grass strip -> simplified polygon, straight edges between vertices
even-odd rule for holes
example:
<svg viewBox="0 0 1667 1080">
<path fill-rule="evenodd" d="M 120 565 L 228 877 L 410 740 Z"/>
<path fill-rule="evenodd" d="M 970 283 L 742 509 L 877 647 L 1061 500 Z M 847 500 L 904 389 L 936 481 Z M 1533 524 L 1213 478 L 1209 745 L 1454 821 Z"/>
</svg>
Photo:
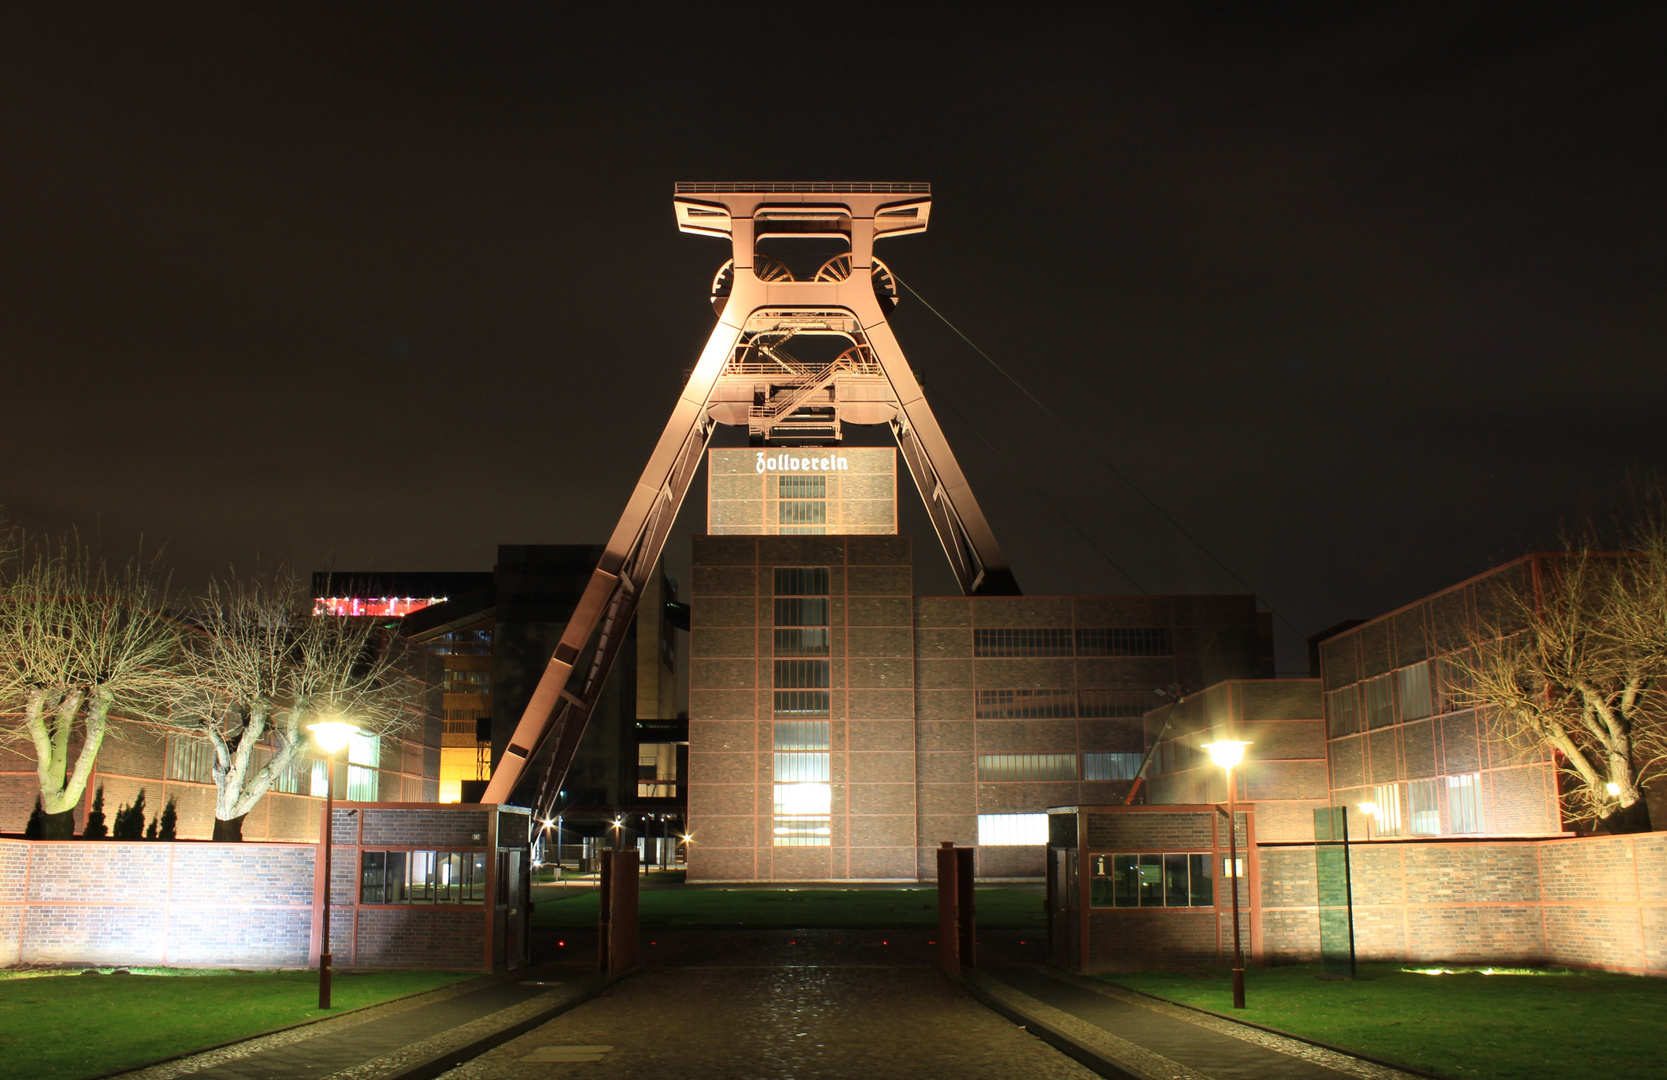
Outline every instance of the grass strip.
<svg viewBox="0 0 1667 1080">
<path fill-rule="evenodd" d="M 71 972 L 0 978 L 0 1072 L 9 1080 L 73 1080 L 128 1067 L 430 989 L 479 974 L 417 971 L 334 972 L 331 1011 L 317 1009 L 317 972 L 247 972 L 153 969 L 134 969 L 134 974 L 86 976 Z"/>
<path fill-rule="evenodd" d="M 936 888 L 914 889 L 681 889 L 643 890 L 639 897 L 639 921 L 644 930 L 703 929 L 886 929 L 935 928 L 937 924 Z M 990 929 L 1041 929 L 1047 924 L 1040 893 L 1006 889 L 977 889 L 976 896 L 978 926 Z M 595 930 L 599 916 L 598 893 L 588 891 L 574 896 L 537 902 L 532 923 L 534 930 Z"/>
<path fill-rule="evenodd" d="M 1543 1080 L 1547 1077 L 1625 1076 L 1631 1080 L 1666 1080 L 1667 980 L 1554 968 L 1503 970 L 1447 967 L 1434 974 L 1387 964 L 1361 965 L 1354 981 L 1322 981 L 1315 966 L 1295 966 L 1246 970 L 1246 1010 L 1232 1010 L 1230 975 L 1214 972 L 1142 972 L 1100 976 L 1104 981 L 1442 1075 L 1487 1080 Z"/>
</svg>

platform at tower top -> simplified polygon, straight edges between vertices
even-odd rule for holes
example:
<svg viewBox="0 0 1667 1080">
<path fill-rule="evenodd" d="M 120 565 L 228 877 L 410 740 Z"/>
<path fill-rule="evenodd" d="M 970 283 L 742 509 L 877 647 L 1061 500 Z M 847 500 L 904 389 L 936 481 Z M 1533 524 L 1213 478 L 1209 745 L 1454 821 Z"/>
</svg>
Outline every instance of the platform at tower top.
<svg viewBox="0 0 1667 1080">
<path fill-rule="evenodd" d="M 931 185 L 927 183 L 875 182 L 675 182 L 673 194 L 910 194 L 929 195 Z"/>
</svg>

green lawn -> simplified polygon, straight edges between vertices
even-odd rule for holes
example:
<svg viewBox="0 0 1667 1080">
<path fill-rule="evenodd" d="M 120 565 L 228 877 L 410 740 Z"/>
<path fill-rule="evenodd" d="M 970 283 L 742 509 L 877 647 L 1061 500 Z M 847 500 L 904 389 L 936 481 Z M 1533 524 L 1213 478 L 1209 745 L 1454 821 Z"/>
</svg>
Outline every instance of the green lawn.
<svg viewBox="0 0 1667 1080">
<path fill-rule="evenodd" d="M 325 1016 L 317 1007 L 318 973 L 302 971 L 264 973 L 208 972 L 177 970 L 148 974 L 138 968 L 132 975 L 83 976 L 75 973 L 0 977 L 0 1073 L 10 1080 L 74 1080 Z M 364 973 L 337 971 L 334 977 L 330 1015 L 473 977 L 467 973 L 403 971 Z"/>
<path fill-rule="evenodd" d="M 1246 970 L 1246 1010 L 1232 1010 L 1230 976 L 1225 973 L 1144 973 L 1101 976 L 1109 982 L 1444 1075 L 1491 1080 L 1544 1080 L 1549 1077 L 1667 1078 L 1667 980 L 1552 969 L 1534 973 L 1486 974 L 1472 970 L 1435 975 L 1417 973 L 1394 965 L 1362 965 L 1356 981 L 1321 981 L 1310 966 Z"/>
<path fill-rule="evenodd" d="M 671 889 L 644 889 L 640 894 L 640 926 L 646 930 L 695 929 L 880 929 L 935 928 L 937 924 L 936 888 L 908 889 Z M 976 895 L 978 926 L 993 929 L 1032 929 L 1046 926 L 1041 894 L 1011 889 L 978 889 Z M 534 930 L 596 929 L 599 915 L 598 893 L 589 891 L 568 898 L 537 901 L 533 919 Z"/>
</svg>

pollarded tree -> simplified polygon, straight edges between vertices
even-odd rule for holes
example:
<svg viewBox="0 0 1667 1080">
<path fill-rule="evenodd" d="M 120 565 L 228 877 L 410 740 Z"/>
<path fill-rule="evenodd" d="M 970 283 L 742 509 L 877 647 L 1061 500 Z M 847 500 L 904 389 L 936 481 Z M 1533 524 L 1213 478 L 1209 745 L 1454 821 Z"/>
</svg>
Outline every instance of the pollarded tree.
<svg viewBox="0 0 1667 1080">
<path fill-rule="evenodd" d="M 1538 571 L 1500 594 L 1498 616 L 1484 621 L 1473 635 L 1467 669 L 1474 703 L 1489 711 L 1493 738 L 1526 749 L 1550 748 L 1561 771 L 1564 815 L 1573 823 L 1595 825 L 1613 833 L 1648 831 L 1652 827 L 1643 788 L 1667 771 L 1667 534 L 1659 513 L 1647 513 L 1634 538 L 1639 550 L 1622 554 L 1601 554 L 1575 544 L 1561 556 L 1536 563 Z"/>
<path fill-rule="evenodd" d="M 24 538 L 0 595 L 0 737 L 30 745 L 36 761 L 45 840 L 73 837 L 73 809 L 82 799 L 98 753 L 110 729 L 111 711 L 138 721 L 158 717 L 175 686 L 178 627 L 164 614 L 167 580 L 157 559 L 136 558 L 120 568 L 110 568 L 95 550 L 74 539 Z"/>
<path fill-rule="evenodd" d="M 207 740 L 213 747 L 212 777 L 216 787 L 214 840 L 241 841 L 244 818 L 307 749 L 307 724 L 337 716 L 358 725 L 367 736 L 394 735 L 414 724 L 417 717 L 414 684 L 399 671 L 375 621 L 312 614 L 295 573 L 283 567 L 273 574 L 212 579 L 195 617 L 201 633 L 190 635 L 181 657 L 188 676 L 171 704 L 170 723 Z"/>
</svg>

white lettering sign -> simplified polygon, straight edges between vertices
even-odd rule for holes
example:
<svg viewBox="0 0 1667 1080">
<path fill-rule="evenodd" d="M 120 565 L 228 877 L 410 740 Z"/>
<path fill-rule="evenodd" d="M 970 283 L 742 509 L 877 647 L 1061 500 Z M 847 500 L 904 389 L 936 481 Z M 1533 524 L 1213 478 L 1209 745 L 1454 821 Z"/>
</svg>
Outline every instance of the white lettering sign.
<svg viewBox="0 0 1667 1080">
<path fill-rule="evenodd" d="M 846 471 L 849 467 L 848 459 L 841 455 L 819 457 L 801 456 L 784 452 L 767 458 L 765 451 L 758 451 L 756 461 L 756 469 L 757 473 L 772 472 L 811 472 Z"/>
</svg>

